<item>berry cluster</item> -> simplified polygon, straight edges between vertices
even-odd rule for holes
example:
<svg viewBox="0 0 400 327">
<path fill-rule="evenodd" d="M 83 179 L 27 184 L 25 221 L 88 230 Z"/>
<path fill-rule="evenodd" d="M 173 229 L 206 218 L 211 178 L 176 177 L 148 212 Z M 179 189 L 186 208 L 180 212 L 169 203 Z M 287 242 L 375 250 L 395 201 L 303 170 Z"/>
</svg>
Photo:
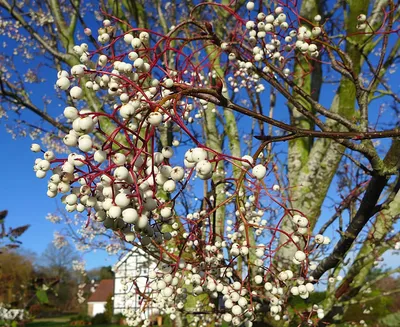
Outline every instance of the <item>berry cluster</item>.
<svg viewBox="0 0 400 327">
<path fill-rule="evenodd" d="M 105 227 L 114 231 L 124 240 L 143 247 L 158 248 L 162 259 L 172 261 L 165 270 L 150 272 L 147 288 L 151 290 L 148 302 L 174 319 L 176 311 L 184 309 L 186 297 L 206 294 L 212 299 L 223 298 L 225 311 L 219 318 L 235 326 L 245 323 L 250 326 L 261 306 L 260 299 L 269 304 L 269 312 L 275 320 L 285 319 L 285 304 L 289 293 L 305 299 L 314 291 L 313 280 L 305 275 L 312 267 L 308 262 L 309 250 L 301 242 L 310 233 L 308 218 L 287 209 L 284 214 L 290 216 L 296 229 L 288 238 L 298 249 L 292 260 L 299 269 L 277 267 L 267 268 L 266 262 L 272 259 L 271 245 L 256 244 L 248 238 L 250 232 L 261 238 L 270 230 L 274 236 L 280 229 L 271 226 L 262 218 L 266 211 L 260 203 L 260 190 L 267 175 L 267 164 L 262 155 L 237 157 L 230 156 L 203 145 L 187 127 L 196 119 L 202 119 L 204 110 L 208 110 L 209 98 L 191 93 L 191 89 L 207 86 L 207 79 L 216 80 L 216 72 L 198 73 L 189 69 L 197 67 L 187 59 L 183 60 L 185 69 L 179 70 L 179 62 L 172 68 L 163 60 L 168 51 L 174 51 L 178 57 L 185 57 L 185 51 L 170 48 L 171 37 L 136 29 L 118 35 L 110 20 L 105 19 L 97 37 L 99 47 L 93 52 L 85 42 L 72 48 L 82 63 L 57 74 L 56 87 L 67 92 L 74 105 L 64 108 L 64 116 L 72 127 L 62 140 L 72 151 L 67 158 L 57 158 L 52 151 L 42 151 L 38 144 L 32 144 L 32 152 L 43 152 L 43 157 L 36 159 L 34 169 L 38 178 L 44 178 L 49 173 L 47 196 L 54 197 L 61 193 L 67 212 L 88 212 L 88 216 Z M 247 42 L 253 49 L 246 62 L 229 42 L 220 43 L 221 53 L 227 51 L 229 60 L 237 60 L 239 70 L 228 78 L 234 93 L 250 82 L 258 93 L 265 89 L 252 68 L 268 60 L 286 61 L 283 52 L 298 51 L 307 57 L 316 58 L 320 55 L 317 40 L 323 31 L 318 25 L 322 17 L 315 16 L 316 25 L 310 30 L 303 25 L 286 33 L 292 25 L 281 7 L 276 7 L 273 12 L 258 14 L 256 19 L 247 21 L 243 26 L 249 36 Z M 222 190 L 229 200 L 217 206 L 236 206 L 233 219 L 227 219 L 223 235 L 216 235 L 211 227 L 210 218 L 218 208 L 211 208 L 192 212 L 182 219 L 177 213 L 176 200 L 194 177 L 205 182 L 216 179 L 225 185 L 230 177 L 224 178 L 233 169 L 239 170 L 242 176 L 234 181 L 235 190 Z M 181 153 L 180 141 L 164 142 L 162 138 L 166 131 L 185 136 L 192 144 Z M 130 310 L 127 303 L 126 317 L 131 325 L 148 324 L 140 313 Z M 106 99 L 105 104 L 100 111 L 93 100 L 88 108 L 83 103 L 92 94 Z M 236 273 L 233 268 L 239 258 L 251 273 L 246 278 Z M 327 245 L 330 239 L 318 234 L 315 238 L 316 245 Z M 247 2 L 247 10 L 253 10 L 254 2 Z M 323 309 L 315 309 L 319 318 L 323 317 Z M 277 193 L 281 189 L 276 183 L 271 189 Z M 207 199 L 210 204 L 216 201 L 215 194 Z M 264 64 L 263 72 L 270 73 L 269 66 Z M 91 36 L 93 31 L 85 28 L 85 34 Z M 286 67 L 282 72 L 287 76 L 291 72 Z M 246 83 L 237 83 L 239 77 L 244 79 Z M 213 309 L 212 301 L 205 310 Z M 237 205 L 237 196 L 243 205 Z M 134 295 L 128 292 L 127 300 Z M 122 49 L 117 56 L 116 49 Z"/>
</svg>

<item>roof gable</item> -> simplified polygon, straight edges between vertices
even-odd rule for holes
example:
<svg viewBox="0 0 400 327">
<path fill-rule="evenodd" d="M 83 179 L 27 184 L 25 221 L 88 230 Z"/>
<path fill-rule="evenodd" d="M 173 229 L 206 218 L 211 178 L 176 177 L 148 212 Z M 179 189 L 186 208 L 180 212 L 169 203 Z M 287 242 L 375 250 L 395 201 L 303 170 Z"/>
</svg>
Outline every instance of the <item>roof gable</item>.
<svg viewBox="0 0 400 327">
<path fill-rule="evenodd" d="M 118 269 L 130 256 L 135 255 L 139 255 L 145 257 L 149 256 L 141 249 L 137 247 L 134 247 L 129 251 L 113 266 L 112 271 L 115 272 L 118 270 Z"/>
<path fill-rule="evenodd" d="M 94 293 L 93 292 L 87 301 L 88 302 L 106 302 L 110 296 L 112 296 L 114 292 L 114 280 L 112 279 L 103 279 L 105 280 L 101 280 Z"/>
</svg>

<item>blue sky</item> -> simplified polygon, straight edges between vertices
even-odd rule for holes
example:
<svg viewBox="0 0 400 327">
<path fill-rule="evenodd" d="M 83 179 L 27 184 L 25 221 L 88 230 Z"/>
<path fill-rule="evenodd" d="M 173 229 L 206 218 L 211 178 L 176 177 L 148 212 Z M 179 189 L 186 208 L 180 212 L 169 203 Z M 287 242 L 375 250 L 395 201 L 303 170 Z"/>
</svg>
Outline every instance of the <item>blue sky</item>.
<svg viewBox="0 0 400 327">
<path fill-rule="evenodd" d="M 30 138 L 18 138 L 14 141 L 10 134 L 6 132 L 4 126 L 0 126 L 0 143 L 3 149 L 4 155 L 0 161 L 0 169 L 3 182 L 3 187 L 0 188 L 0 210 L 9 210 L 6 220 L 6 227 L 16 227 L 27 224 L 31 225 L 29 229 L 24 233 L 20 239 L 23 242 L 22 247 L 39 255 L 45 250 L 48 244 L 52 242 L 53 238 L 53 234 L 55 230 L 61 230 L 62 224 L 56 225 L 45 219 L 46 215 L 57 210 L 57 203 L 59 203 L 59 197 L 53 199 L 46 197 L 47 185 L 47 179 L 37 179 L 33 170 L 33 166 L 34 160 L 41 154 L 30 152 L 30 145 L 33 143 Z M 114 256 L 112 257 L 101 251 L 87 253 L 82 257 L 87 263 L 87 268 L 89 269 L 100 266 L 109 265 L 113 265 L 117 260 Z"/>
</svg>

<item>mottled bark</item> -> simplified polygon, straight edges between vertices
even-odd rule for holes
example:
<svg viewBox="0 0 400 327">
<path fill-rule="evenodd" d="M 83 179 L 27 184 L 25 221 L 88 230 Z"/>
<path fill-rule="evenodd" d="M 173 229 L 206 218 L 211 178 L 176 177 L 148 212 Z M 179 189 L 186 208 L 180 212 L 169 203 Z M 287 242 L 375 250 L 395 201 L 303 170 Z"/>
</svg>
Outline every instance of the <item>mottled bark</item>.
<svg viewBox="0 0 400 327">
<path fill-rule="evenodd" d="M 311 230 L 320 217 L 321 207 L 326 197 L 328 190 L 342 157 L 345 148 L 332 139 L 318 139 L 313 143 L 303 138 L 302 141 L 292 141 L 289 146 L 288 159 L 289 179 L 290 189 L 289 194 L 291 202 L 290 206 L 294 209 L 299 210 L 309 219 Z M 336 94 L 331 105 L 330 111 L 339 114 L 344 118 L 351 119 L 355 113 L 356 93 L 355 82 L 343 76 Z M 359 14 L 364 12 L 368 5 L 369 1 L 350 1 L 346 21 L 346 27 L 350 35 L 357 30 L 354 22 Z M 345 50 L 351 60 L 351 69 L 355 76 L 359 75 L 361 65 L 358 44 L 361 40 L 351 36 Z M 311 20 L 316 13 L 313 9 L 318 5 L 310 0 L 302 3 L 303 16 Z M 290 243 L 281 248 L 279 255 L 283 260 L 291 260 L 296 249 L 295 245 Z M 326 126 L 335 131 L 345 131 L 348 130 L 332 119 L 327 119 Z M 282 229 L 291 234 L 295 230 L 289 216 L 283 220 Z M 301 88 L 310 92 L 313 78 L 308 77 L 301 80 Z M 305 116 L 300 120 L 295 117 L 299 114 L 293 111 L 294 123 L 300 122 L 305 125 Z M 307 71 L 298 63 L 295 70 L 297 74 L 302 68 L 305 74 Z M 287 242 L 287 237 L 281 236 L 280 246 Z M 309 105 L 309 111 L 313 108 Z"/>
<path fill-rule="evenodd" d="M 328 323 L 340 322 L 350 305 L 350 300 L 356 301 L 360 300 L 361 291 L 373 286 L 371 282 L 365 282 L 369 273 L 374 266 L 376 260 L 388 250 L 393 248 L 393 244 L 385 242 L 386 237 L 393 227 L 394 223 L 398 220 L 400 212 L 400 194 L 399 190 L 387 209 L 382 210 L 377 216 L 375 222 L 372 226 L 368 237 L 363 244 L 347 273 L 345 278 L 341 283 L 337 289 L 327 293 L 327 298 L 323 301 L 322 306 L 326 311 L 326 315 L 319 325 L 324 326 Z"/>
</svg>

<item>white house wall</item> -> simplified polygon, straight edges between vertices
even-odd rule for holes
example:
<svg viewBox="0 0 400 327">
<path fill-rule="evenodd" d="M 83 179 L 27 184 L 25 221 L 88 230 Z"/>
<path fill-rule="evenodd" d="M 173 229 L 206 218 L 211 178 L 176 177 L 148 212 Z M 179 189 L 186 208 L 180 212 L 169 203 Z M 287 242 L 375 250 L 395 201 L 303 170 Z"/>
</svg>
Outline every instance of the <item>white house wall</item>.
<svg viewBox="0 0 400 327">
<path fill-rule="evenodd" d="M 92 316 L 94 316 L 101 313 L 104 313 L 105 311 L 106 302 L 88 302 L 88 306 L 90 303 L 93 307 Z"/>
<path fill-rule="evenodd" d="M 141 292 L 144 292 L 146 287 L 149 270 L 149 263 L 151 262 L 143 251 L 132 252 L 126 256 L 118 263 L 113 267 L 115 281 L 114 284 L 114 314 L 123 313 L 124 309 L 131 309 L 136 311 L 140 306 L 141 296 L 136 293 L 136 289 L 131 280 L 135 280 L 137 286 Z M 129 292 L 133 292 L 135 294 L 128 301 L 126 296 Z M 143 314 L 147 318 L 151 313 L 151 307 Z M 123 280 L 129 281 L 124 286 Z"/>
</svg>

